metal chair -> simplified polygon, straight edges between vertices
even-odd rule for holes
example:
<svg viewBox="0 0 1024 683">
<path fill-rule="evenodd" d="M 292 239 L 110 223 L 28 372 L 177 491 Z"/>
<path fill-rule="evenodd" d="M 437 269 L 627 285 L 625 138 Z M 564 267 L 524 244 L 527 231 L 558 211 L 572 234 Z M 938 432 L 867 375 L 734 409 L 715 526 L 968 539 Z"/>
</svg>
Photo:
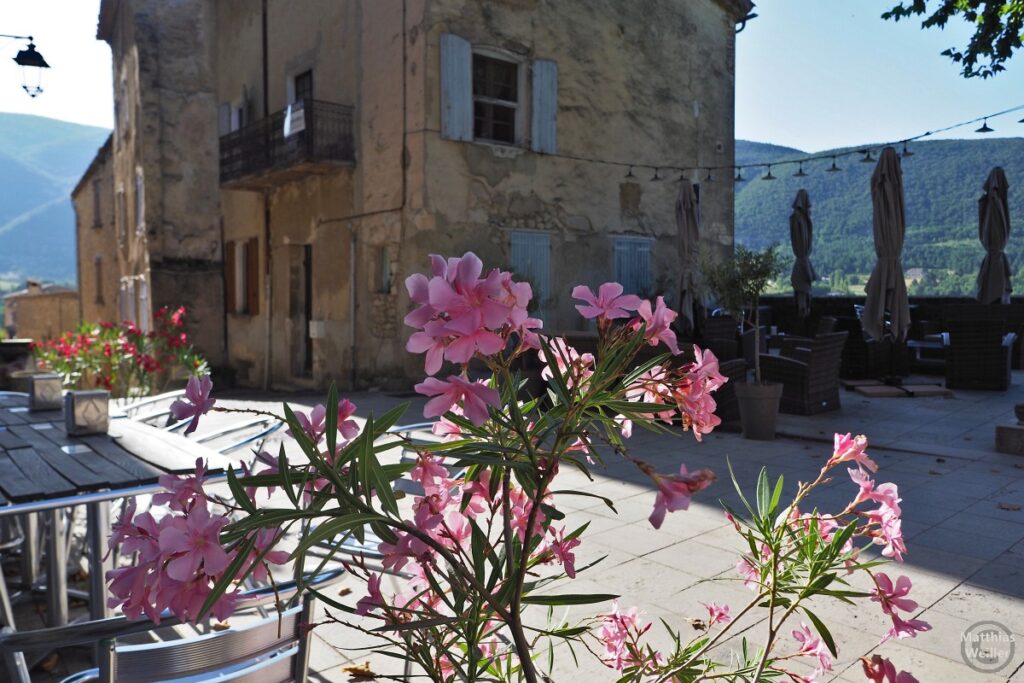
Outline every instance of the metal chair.
<svg viewBox="0 0 1024 683">
<path fill-rule="evenodd" d="M 147 620 L 129 620 L 123 616 L 50 628 L 19 632 L 6 627 L 0 633 L 0 653 L 7 664 L 10 679 L 16 683 L 32 683 L 22 652 L 41 648 L 66 647 L 112 642 L 116 639 L 175 626 L 181 623 L 171 612 L 165 611 L 161 616 L 161 625 L 157 627 Z M 237 660 L 241 658 L 237 651 L 232 651 L 238 641 L 211 641 L 207 635 L 196 638 L 157 644 L 178 647 L 177 653 L 142 655 L 143 660 L 149 660 L 149 678 L 127 678 L 127 669 L 118 666 L 116 678 L 102 678 L 102 667 L 82 672 L 66 679 L 66 683 L 78 681 L 138 681 L 165 680 L 172 676 L 169 669 L 162 670 L 154 666 L 155 657 L 204 657 L 203 662 L 211 663 L 211 656 L 226 649 L 226 654 Z M 277 613 L 272 609 L 276 604 L 286 604 L 294 598 L 297 588 L 295 581 L 287 581 L 275 587 L 271 586 L 245 591 L 239 601 L 236 614 L 257 610 L 264 617 L 269 607 L 272 613 L 257 624 L 272 624 L 270 629 L 276 636 L 279 622 Z M 307 577 L 306 587 L 322 591 L 335 584 L 344 577 L 344 570 L 335 570 Z M 312 623 L 312 593 L 305 595 L 307 602 L 294 610 L 301 610 L 298 623 Z M 155 646 L 116 646 L 112 649 L 104 646 L 105 653 L 129 652 L 128 648 L 149 647 Z M 272 678 L 216 678 L 220 680 L 265 681 Z M 190 643 L 201 639 L 208 644 L 187 649 L 183 649 Z M 287 678 L 287 674 L 272 680 L 306 681 L 306 678 Z M 294 664 L 303 671 L 307 660 L 299 658 Z M 242 630 L 242 628 L 210 634 L 215 636 Z M 243 667 L 230 673 L 235 676 L 247 670 Z M 282 622 L 282 636 L 289 632 Z M 176 672 L 174 679 L 189 674 Z M 284 652 L 284 658 L 299 654 Z M 267 669 L 258 669 L 260 675 L 267 673 Z M 308 619 L 301 616 L 308 609 Z"/>
</svg>

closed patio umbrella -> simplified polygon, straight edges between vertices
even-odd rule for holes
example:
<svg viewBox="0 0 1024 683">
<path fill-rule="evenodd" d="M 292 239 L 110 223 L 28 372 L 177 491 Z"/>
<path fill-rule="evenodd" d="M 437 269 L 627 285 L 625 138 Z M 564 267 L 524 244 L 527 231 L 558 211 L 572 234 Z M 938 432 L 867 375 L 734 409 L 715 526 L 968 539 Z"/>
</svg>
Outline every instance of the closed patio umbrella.
<svg viewBox="0 0 1024 683">
<path fill-rule="evenodd" d="M 1005 173 L 1001 167 L 994 167 L 990 173 L 983 187 L 984 193 L 979 200 L 979 238 L 987 253 L 982 262 L 977 281 L 977 299 L 983 303 L 1009 303 L 1012 290 L 1010 265 L 1004 250 L 1009 238 L 1010 230 L 1008 199 L 1008 185 Z"/>
<path fill-rule="evenodd" d="M 802 318 L 806 318 L 810 312 L 812 282 L 818 277 L 809 259 L 812 249 L 812 225 L 810 215 L 810 200 L 806 190 L 800 189 L 797 193 L 793 205 L 793 211 L 790 217 L 790 229 L 792 249 L 795 257 L 791 278 L 798 314 Z"/>
<path fill-rule="evenodd" d="M 866 298 L 862 322 L 865 331 L 872 339 L 881 340 L 885 335 L 885 312 L 889 312 L 892 336 L 898 340 L 904 339 L 910 326 L 909 303 L 901 261 L 905 230 L 905 217 L 902 175 L 899 157 L 894 148 L 886 147 L 882 152 L 871 180 L 871 189 L 873 209 L 873 234 L 877 261 L 866 287 Z"/>
<path fill-rule="evenodd" d="M 678 234 L 679 258 L 682 271 L 680 285 L 680 297 L 679 306 L 680 322 L 684 330 L 694 330 L 694 296 L 699 280 L 697 260 L 695 254 L 699 240 L 699 233 L 696 197 L 691 183 L 685 178 L 681 181 L 675 204 L 675 215 Z"/>
</svg>

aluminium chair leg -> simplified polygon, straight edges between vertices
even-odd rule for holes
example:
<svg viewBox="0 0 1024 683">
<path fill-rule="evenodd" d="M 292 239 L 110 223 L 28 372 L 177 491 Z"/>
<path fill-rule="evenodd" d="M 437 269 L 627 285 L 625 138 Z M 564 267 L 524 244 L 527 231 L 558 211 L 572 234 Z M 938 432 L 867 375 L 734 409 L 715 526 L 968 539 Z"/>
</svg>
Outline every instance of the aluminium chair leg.
<svg viewBox="0 0 1024 683">
<path fill-rule="evenodd" d="M 101 501 L 87 504 L 87 529 L 89 560 L 89 571 L 90 617 L 94 620 L 104 619 L 111 616 L 107 603 L 105 577 L 107 571 L 113 567 L 112 558 L 106 551 L 106 536 L 110 531 L 110 501 Z"/>
<path fill-rule="evenodd" d="M 31 683 L 31 679 L 26 661 L 23 653 L 19 651 L 15 652 L 5 651 L 3 657 L 9 678 L 14 683 Z M 13 628 L 8 625 L 0 629 L 0 634 L 6 635 L 13 632 Z"/>
<path fill-rule="evenodd" d="M 50 528 L 47 552 L 48 584 L 48 601 L 50 626 L 61 626 L 67 624 L 68 620 L 67 571 L 67 557 L 63 526 L 63 511 L 59 509 L 44 512 L 48 519 Z"/>
<path fill-rule="evenodd" d="M 28 513 L 22 516 L 22 527 L 24 535 L 21 557 L 21 577 L 23 586 L 30 589 L 37 582 L 39 570 L 39 513 Z"/>
<path fill-rule="evenodd" d="M 9 594 L 4 577 L 0 574 L 0 626 L 13 628 L 15 627 L 13 609 Z"/>
</svg>

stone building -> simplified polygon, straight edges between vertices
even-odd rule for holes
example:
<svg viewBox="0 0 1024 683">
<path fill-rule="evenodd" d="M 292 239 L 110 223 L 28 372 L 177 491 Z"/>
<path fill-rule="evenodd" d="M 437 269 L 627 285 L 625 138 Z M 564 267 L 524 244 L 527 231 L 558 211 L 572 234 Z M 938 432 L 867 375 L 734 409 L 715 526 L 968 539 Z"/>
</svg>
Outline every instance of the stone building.
<svg viewBox="0 0 1024 683">
<path fill-rule="evenodd" d="M 751 8 L 747 0 L 654 0 L 644 3 L 513 0 L 483 3 L 466 0 L 306 0 L 300 5 L 284 0 L 180 0 L 173 3 L 103 0 L 100 32 L 114 47 L 118 130 L 114 144 L 115 174 L 131 199 L 133 168 L 149 180 L 144 206 L 150 263 L 191 264 L 204 273 L 202 330 L 213 325 L 216 305 L 223 300 L 223 323 L 205 334 L 203 348 L 220 332 L 224 358 L 241 384 L 320 388 L 333 378 L 344 386 L 404 385 L 422 373 L 421 360 L 406 353 L 402 317 L 410 309 L 403 278 L 428 267 L 428 254 L 476 251 L 487 264 L 511 269 L 532 282 L 546 328 L 566 331 L 586 328 L 568 295 L 572 285 L 618 279 L 638 294 L 675 296 L 680 276 L 674 206 L 679 181 L 700 183 L 702 239 L 724 253 L 733 245 L 733 183 L 703 181 L 707 173 L 651 172 L 651 167 L 729 166 L 733 163 L 735 25 Z M 152 274 L 153 300 L 193 302 L 196 290 Z M 189 144 L 145 140 L 188 134 Z M 637 171 L 602 160 L 645 166 Z M 156 47 L 141 38 L 160 33 Z M 187 29 L 173 14 L 188 14 Z"/>
<path fill-rule="evenodd" d="M 79 317 L 83 322 L 94 323 L 119 320 L 118 300 L 120 285 L 120 256 L 117 246 L 114 205 L 114 183 L 111 159 L 113 135 L 105 142 L 71 193 L 76 215 L 76 227 L 78 266 Z"/>
<path fill-rule="evenodd" d="M 102 0 L 100 8 L 97 37 L 110 45 L 112 54 L 115 124 L 112 139 L 113 204 L 119 275 L 117 303 L 121 319 L 133 319 L 145 330 L 150 324 L 154 308 L 188 305 L 187 331 L 214 366 L 224 364 L 224 317 L 214 80 L 209 51 L 214 26 L 211 0 L 176 0 L 167 3 L 150 0 Z"/>
<path fill-rule="evenodd" d="M 30 279 L 25 289 L 8 293 L 4 297 L 4 330 L 8 337 L 24 339 L 40 340 L 54 338 L 77 327 L 79 319 L 78 294 L 74 289 L 54 284 L 45 284 Z"/>
</svg>

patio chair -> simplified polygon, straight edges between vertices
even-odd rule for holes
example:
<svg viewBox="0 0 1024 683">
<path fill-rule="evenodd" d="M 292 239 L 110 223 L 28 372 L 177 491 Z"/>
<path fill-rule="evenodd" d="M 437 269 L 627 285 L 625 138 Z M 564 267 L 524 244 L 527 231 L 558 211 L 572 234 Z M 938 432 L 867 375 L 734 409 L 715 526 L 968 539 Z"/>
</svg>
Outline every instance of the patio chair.
<svg viewBox="0 0 1024 683">
<path fill-rule="evenodd" d="M 839 387 L 839 370 L 842 353 L 847 337 L 847 331 L 820 335 L 809 342 L 809 346 L 791 349 L 791 356 L 778 356 L 762 354 L 760 360 L 763 379 L 768 382 L 776 382 L 784 384 L 780 407 L 781 412 L 809 415 L 835 410 L 840 408 Z"/>
<path fill-rule="evenodd" d="M 147 620 L 129 620 L 123 616 L 85 622 L 80 622 L 58 627 L 16 632 L 7 627 L 0 631 L 0 653 L 7 664 L 9 680 L 19 683 L 31 683 L 23 653 L 27 651 L 58 647 L 86 646 L 102 643 L 105 658 L 138 646 L 114 646 L 112 650 L 106 643 L 179 625 L 181 621 L 167 609 L 161 616 L 160 627 Z M 257 611 L 260 617 L 259 626 L 269 623 L 273 626 L 266 631 L 249 632 L 250 637 L 271 634 L 277 639 L 279 619 L 275 606 L 293 601 L 298 587 L 293 579 L 280 584 L 243 591 L 236 609 L 236 615 Z M 116 679 L 102 678 L 103 666 L 75 674 L 64 683 L 91 681 L 147 681 L 177 679 L 189 674 L 160 669 L 166 658 L 177 657 L 184 659 L 186 651 L 179 649 L 172 652 L 151 652 L 148 678 L 126 678 L 128 671 L 118 665 Z M 208 635 L 157 644 L 181 647 L 197 641 L 205 643 L 188 649 L 195 662 L 200 661 L 205 665 L 229 664 L 213 658 L 223 655 L 230 656 L 242 671 L 232 670 L 232 676 L 246 671 L 240 662 L 240 651 L 233 651 L 239 641 L 235 638 L 229 641 L 211 640 Z M 305 587 L 321 592 L 338 583 L 346 574 L 342 569 L 306 576 Z M 288 678 L 289 671 L 278 677 L 260 677 L 268 669 L 260 669 L 257 677 L 239 678 L 218 677 L 212 671 L 201 679 L 244 681 L 286 680 L 305 681 L 298 677 Z M 299 623 L 312 623 L 301 615 L 308 610 L 308 618 L 312 619 L 312 593 L 307 593 L 303 604 L 292 611 L 299 610 Z M 272 662 L 263 661 L 262 666 L 272 666 L 271 673 L 300 652 L 286 653 Z M 293 662 L 296 676 L 306 667 L 305 652 Z M 291 634 L 295 644 L 283 649 L 290 650 L 299 644 L 293 624 Z M 289 634 L 283 621 L 281 638 Z M 215 636 L 233 632 L 229 630 L 211 634 Z"/>
<path fill-rule="evenodd" d="M 1016 337 L 1013 332 L 1004 334 L 1004 322 L 997 320 L 961 320 L 948 322 L 949 330 L 944 334 L 946 387 L 952 389 L 972 389 L 1006 391 L 1011 384 L 1011 356 Z"/>
<path fill-rule="evenodd" d="M 712 351 L 719 361 L 727 361 L 740 357 L 740 348 L 738 338 L 738 324 L 734 317 L 728 316 L 715 316 L 704 319 L 702 327 L 702 346 Z"/>
</svg>

